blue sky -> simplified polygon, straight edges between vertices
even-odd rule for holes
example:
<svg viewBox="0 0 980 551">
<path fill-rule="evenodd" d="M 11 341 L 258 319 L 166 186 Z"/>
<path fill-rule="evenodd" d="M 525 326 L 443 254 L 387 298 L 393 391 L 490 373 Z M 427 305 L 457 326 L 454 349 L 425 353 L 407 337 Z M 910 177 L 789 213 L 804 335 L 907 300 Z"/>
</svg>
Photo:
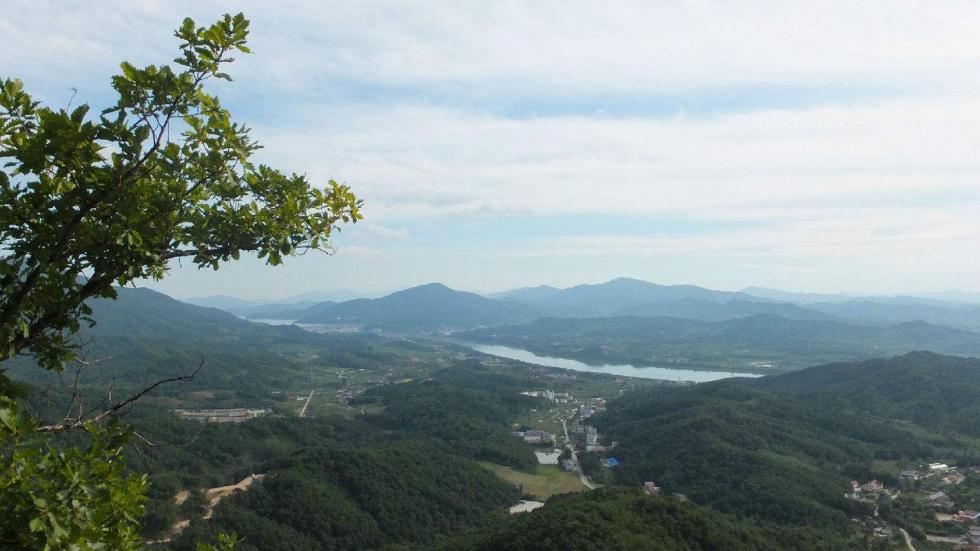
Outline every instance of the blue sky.
<svg viewBox="0 0 980 551">
<path fill-rule="evenodd" d="M 214 89 L 265 146 L 260 159 L 324 183 L 329 177 L 348 183 L 366 202 L 364 223 L 343 229 L 333 255 L 307 255 L 274 269 L 250 258 L 214 273 L 176 264 L 167 279 L 153 286 L 180 298 L 221 293 L 250 297 L 272 297 L 339 288 L 378 292 L 436 280 L 463 289 L 490 291 L 535 284 L 571 285 L 622 276 L 731 289 L 754 285 L 811 291 L 887 293 L 977 288 L 980 275 L 980 48 L 980 7 L 974 2 L 835 2 L 774 4 L 757 2 L 314 2 L 236 2 L 251 20 L 254 55 L 243 56 L 230 70 L 236 81 Z M 12 2 L 0 27 L 5 40 L 0 76 L 19 76 L 36 96 L 56 106 L 73 99 L 100 107 L 112 101 L 108 80 L 123 59 L 142 64 L 166 62 L 176 54 L 172 31 L 187 14 L 204 23 L 229 9 L 224 2 Z"/>
</svg>

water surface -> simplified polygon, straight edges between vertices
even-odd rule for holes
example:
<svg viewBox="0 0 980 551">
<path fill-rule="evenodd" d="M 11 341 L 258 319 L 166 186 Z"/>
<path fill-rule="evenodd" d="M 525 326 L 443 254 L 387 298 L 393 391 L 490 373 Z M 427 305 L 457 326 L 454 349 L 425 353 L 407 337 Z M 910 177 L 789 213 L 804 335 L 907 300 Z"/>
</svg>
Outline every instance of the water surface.
<svg viewBox="0 0 980 551">
<path fill-rule="evenodd" d="M 482 353 L 544 366 L 580 371 L 632 377 L 676 381 L 706 382 L 733 377 L 759 377 L 762 375 L 747 373 L 722 371 L 697 370 L 656 366 L 645 367 L 628 364 L 617 364 L 591 365 L 572 359 L 538 355 L 530 351 L 501 345 L 459 342 L 463 345 Z"/>
</svg>

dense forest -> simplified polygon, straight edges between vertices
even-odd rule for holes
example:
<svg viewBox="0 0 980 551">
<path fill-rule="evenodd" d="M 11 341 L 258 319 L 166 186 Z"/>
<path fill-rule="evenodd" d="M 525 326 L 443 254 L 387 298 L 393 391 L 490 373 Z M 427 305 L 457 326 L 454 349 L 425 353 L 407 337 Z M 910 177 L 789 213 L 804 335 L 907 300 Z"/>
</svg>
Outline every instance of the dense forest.
<svg viewBox="0 0 980 551">
<path fill-rule="evenodd" d="M 915 353 L 889 360 L 821 366 L 795 373 L 749 381 L 726 380 L 687 388 L 653 388 L 635 392 L 611 403 L 607 412 L 593 421 L 609 440 L 619 441 L 615 452 L 622 464 L 614 471 L 617 482 L 633 485 L 654 479 L 668 491 L 685 493 L 694 501 L 721 511 L 794 525 L 815 524 L 843 527 L 856 504 L 843 499 L 847 480 L 876 478 L 897 485 L 896 473 L 877 469 L 878 461 L 897 461 L 917 464 L 941 460 L 960 465 L 974 465 L 980 460 L 974 439 L 966 437 L 976 433 L 975 396 L 980 387 L 980 361 Z M 937 395 L 947 398 L 936 404 Z"/>
<path fill-rule="evenodd" d="M 377 412 L 350 419 L 336 416 L 309 419 L 263 418 L 237 425 L 200 425 L 148 411 L 131 421 L 142 436 L 174 445 L 151 447 L 131 456 L 130 465 L 135 471 L 152 473 L 147 536 L 162 534 L 177 518 L 189 516 L 172 502 L 179 489 L 223 486 L 255 472 L 271 475 L 248 492 L 222 502 L 208 523 L 195 518 L 190 528 L 173 544 L 176 549 L 192 549 L 191 543 L 218 533 L 233 531 L 247 537 L 244 549 L 316 549 L 373 548 L 392 542 L 426 542 L 437 534 L 486 525 L 520 497 L 519 491 L 473 461 L 484 460 L 521 469 L 532 469 L 537 463 L 528 446 L 510 434 L 511 420 L 536 402 L 515 390 L 530 382 L 532 376 L 489 369 L 472 360 L 435 373 L 429 379 L 377 387 L 363 394 L 358 403 L 375 406 Z M 313 521 L 311 513 L 328 510 Z"/>
<path fill-rule="evenodd" d="M 637 489 L 609 488 L 582 494 L 568 494 L 552 498 L 546 507 L 528 514 L 515 517 L 493 530 L 477 531 L 440 542 L 435 548 L 443 550 L 498 551 L 602 550 L 621 551 L 640 549 L 655 551 L 698 551 L 705 550 L 754 551 L 794 549 L 801 550 L 867 549 L 864 543 L 818 527 L 785 528 L 768 523 L 750 522 L 671 498 L 649 496 Z"/>
</svg>

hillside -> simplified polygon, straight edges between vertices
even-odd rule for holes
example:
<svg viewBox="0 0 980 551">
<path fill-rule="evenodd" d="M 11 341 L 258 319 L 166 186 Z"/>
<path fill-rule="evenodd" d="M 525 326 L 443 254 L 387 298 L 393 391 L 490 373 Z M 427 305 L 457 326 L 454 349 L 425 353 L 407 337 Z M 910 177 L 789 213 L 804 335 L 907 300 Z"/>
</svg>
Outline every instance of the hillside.
<svg viewBox="0 0 980 551">
<path fill-rule="evenodd" d="M 436 331 L 500 325 L 525 322 L 539 317 L 537 310 L 530 305 L 516 301 L 491 299 L 472 293 L 457 291 L 438 283 L 433 283 L 396 292 L 378 299 L 359 299 L 340 303 L 324 308 L 318 305 L 304 312 L 298 322 L 310 324 L 352 324 L 359 325 L 366 329 L 396 332 Z"/>
<path fill-rule="evenodd" d="M 939 432 L 951 432 L 980 437 L 980 403 L 975 399 L 980 393 L 980 360 L 939 355 L 929 352 L 913 352 L 905 355 L 888 359 L 875 359 L 857 363 L 837 363 L 754 381 L 752 386 L 787 396 L 807 398 L 827 405 L 884 417 L 909 421 Z"/>
<path fill-rule="evenodd" d="M 832 315 L 786 302 L 765 302 L 734 299 L 724 302 L 708 301 L 689 298 L 672 302 L 657 302 L 645 303 L 625 308 L 615 313 L 615 316 L 664 317 L 710 321 L 719 321 L 762 314 L 768 314 L 790 319 L 821 320 L 833 320 L 838 318 Z"/>
<path fill-rule="evenodd" d="M 792 369 L 835 361 L 864 359 L 924 349 L 956 355 L 980 355 L 980 334 L 919 322 L 911 322 L 890 326 L 865 326 L 825 320 L 790 319 L 765 314 L 714 322 L 661 317 L 656 318 L 626 317 L 574 319 L 546 318 L 522 325 L 491 328 L 459 333 L 458 338 L 484 343 L 500 344 L 526 349 L 538 354 L 571 358 L 594 364 L 626 362 L 636 365 L 679 364 L 744 369 L 763 363 L 772 365 L 778 369 Z"/>
<path fill-rule="evenodd" d="M 583 494 L 568 494 L 552 498 L 545 507 L 528 514 L 517 515 L 494 529 L 449 539 L 432 547 L 447 551 L 549 551 L 558 549 L 623 551 L 637 549 L 653 551 L 684 551 L 715 550 L 738 551 L 856 549 L 860 546 L 829 530 L 813 529 L 789 529 L 772 525 L 741 522 L 734 517 L 666 497 L 649 496 L 636 489 L 617 488 L 599 490 Z"/>
<path fill-rule="evenodd" d="M 908 321 L 921 321 L 973 331 L 980 331 L 980 305 L 962 305 L 926 299 L 915 299 L 899 300 L 889 301 L 860 300 L 841 302 L 823 302 L 807 305 L 812 309 L 855 321 L 874 323 L 894 323 Z"/>
<path fill-rule="evenodd" d="M 584 317 L 607 316 L 625 309 L 652 303 L 668 303 L 688 299 L 710 302 L 725 302 L 735 299 L 754 300 L 752 296 L 736 293 L 712 290 L 692 285 L 662 285 L 630 278 L 619 278 L 600 284 L 584 284 L 565 289 L 557 289 L 545 287 L 518 289 L 502 295 L 527 301 L 533 304 L 549 315 L 567 317 Z"/>
<path fill-rule="evenodd" d="M 853 506 L 842 498 L 847 480 L 877 478 L 896 485 L 895 475 L 877 470 L 875 460 L 917 463 L 939 460 L 968 465 L 976 463 L 975 441 L 962 435 L 975 435 L 979 417 L 972 398 L 980 389 L 980 361 L 919 352 L 891 359 L 813 367 L 796 373 L 753 380 L 729 380 L 678 389 L 662 388 L 633 393 L 615 402 L 594 422 L 607 439 L 619 441 L 615 452 L 622 462 L 615 475 L 618 482 L 635 484 L 654 479 L 668 491 L 682 492 L 695 501 L 720 510 L 789 524 L 840 525 Z M 963 425 L 947 422 L 963 411 Z M 936 395 L 948 396 L 948 401 L 936 406 Z M 877 404 L 891 404 L 885 411 L 876 410 Z M 924 383 L 928 385 L 921 393 L 916 389 Z"/>
<path fill-rule="evenodd" d="M 270 403 L 272 390 L 308 388 L 313 381 L 337 384 L 337 369 L 364 370 L 364 377 L 388 377 L 448 365 L 441 352 L 442 346 L 387 339 L 372 335 L 311 333 L 294 326 L 275 326 L 247 321 L 221 310 L 190 305 L 148 289 L 119 288 L 117 300 L 97 300 L 92 302 L 95 327 L 83 329 L 79 338 L 86 359 L 96 362 L 81 372 L 80 381 L 84 387 L 102 391 L 110 381 L 119 392 L 160 379 L 190 373 L 204 361 L 204 367 L 193 381 L 162 387 L 153 394 L 186 402 L 189 397 L 208 396 L 206 403 L 213 406 L 240 406 L 243 402 L 255 405 Z M 34 383 L 39 388 L 50 384 L 60 388 L 64 383 L 54 375 L 34 368 L 25 357 L 12 362 L 9 376 Z M 434 357 L 432 364 L 418 362 L 420 358 Z M 67 372 L 72 375 L 77 365 L 70 364 Z"/>
</svg>

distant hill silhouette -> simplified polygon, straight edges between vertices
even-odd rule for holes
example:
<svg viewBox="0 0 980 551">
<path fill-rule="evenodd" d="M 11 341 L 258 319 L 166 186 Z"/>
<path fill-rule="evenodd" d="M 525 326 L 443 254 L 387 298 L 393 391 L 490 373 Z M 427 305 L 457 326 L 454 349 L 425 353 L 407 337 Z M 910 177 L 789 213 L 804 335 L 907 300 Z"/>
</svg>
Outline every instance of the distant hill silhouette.
<svg viewBox="0 0 980 551">
<path fill-rule="evenodd" d="M 528 304 L 516 301 L 491 299 L 472 293 L 457 291 L 437 282 L 396 292 L 377 299 L 359 299 L 322 307 L 317 305 L 302 313 L 298 322 L 312 324 L 356 324 L 368 329 L 378 329 L 390 331 L 434 331 L 446 329 L 460 329 L 525 322 L 537 318 L 540 314 L 536 308 Z"/>
</svg>

